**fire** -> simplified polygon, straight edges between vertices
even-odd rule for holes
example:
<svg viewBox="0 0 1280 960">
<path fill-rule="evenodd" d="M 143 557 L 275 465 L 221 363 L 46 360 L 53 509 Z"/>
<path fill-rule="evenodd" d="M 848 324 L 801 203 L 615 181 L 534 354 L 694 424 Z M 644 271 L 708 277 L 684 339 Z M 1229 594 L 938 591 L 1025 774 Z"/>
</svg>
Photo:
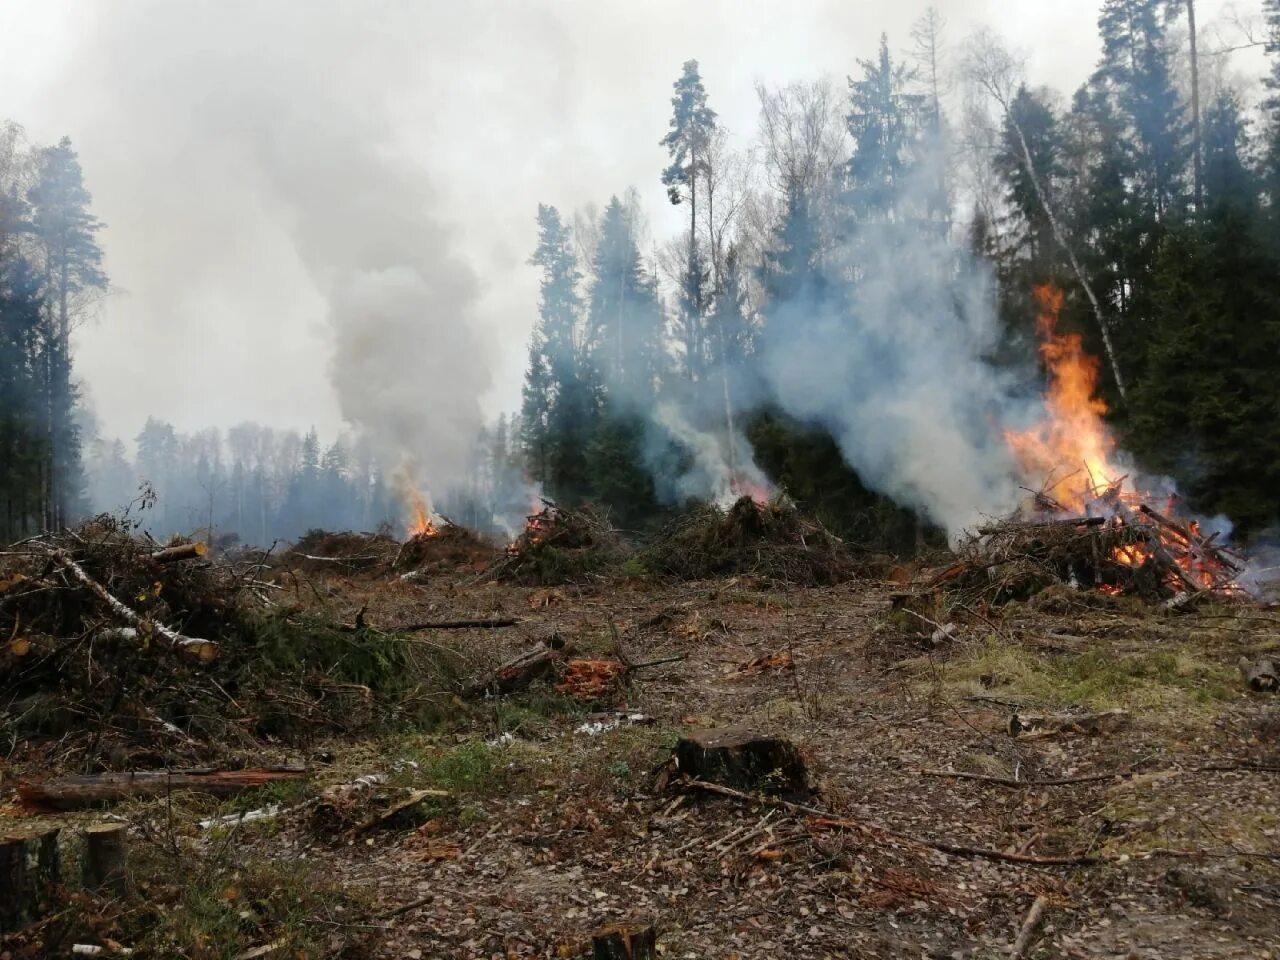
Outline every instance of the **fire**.
<svg viewBox="0 0 1280 960">
<path fill-rule="evenodd" d="M 1120 543 L 1111 549 L 1109 559 L 1117 566 L 1134 570 L 1155 566 L 1167 587 L 1179 593 L 1209 589 L 1233 592 L 1232 577 L 1241 570 L 1234 555 L 1204 535 L 1198 522 L 1178 519 L 1176 498 L 1170 496 L 1161 513 L 1149 505 L 1155 497 L 1135 488 L 1128 475 L 1114 465 L 1115 442 L 1103 418 L 1109 408 L 1097 394 L 1099 360 L 1085 352 L 1080 334 L 1059 332 L 1058 324 L 1064 299 L 1061 289 L 1047 285 L 1035 288 L 1040 354 L 1048 372 L 1044 419 L 1027 431 L 1006 431 L 1005 438 L 1025 477 L 1048 480 L 1035 499 L 1035 514 L 1056 519 L 1105 518 L 1105 532 Z M 1099 589 L 1112 594 L 1125 592 L 1123 586 L 1099 583 Z"/>
<path fill-rule="evenodd" d="M 1050 374 L 1045 399 L 1047 415 L 1041 423 L 1024 432 L 1010 431 L 1005 436 L 1026 476 L 1054 478 L 1042 494 L 1068 510 L 1081 512 L 1104 491 L 1123 483 L 1124 479 L 1110 461 L 1116 445 L 1103 419 L 1109 408 L 1096 394 L 1099 360 L 1085 352 L 1080 334 L 1060 333 L 1057 328 L 1064 298 L 1061 289 L 1047 284 L 1034 289 L 1038 311 L 1037 330 L 1041 340 L 1040 354 Z"/>
<path fill-rule="evenodd" d="M 424 497 L 416 491 L 411 491 L 407 496 L 410 515 L 408 523 L 408 532 L 411 537 L 433 537 L 437 535 L 438 531 L 431 518 L 430 510 Z"/>
<path fill-rule="evenodd" d="M 739 473 L 734 475 L 730 480 L 729 487 L 733 500 L 737 500 L 743 497 L 748 497 L 759 506 L 767 506 L 773 498 L 773 491 L 766 485 L 755 481 Z"/>
</svg>

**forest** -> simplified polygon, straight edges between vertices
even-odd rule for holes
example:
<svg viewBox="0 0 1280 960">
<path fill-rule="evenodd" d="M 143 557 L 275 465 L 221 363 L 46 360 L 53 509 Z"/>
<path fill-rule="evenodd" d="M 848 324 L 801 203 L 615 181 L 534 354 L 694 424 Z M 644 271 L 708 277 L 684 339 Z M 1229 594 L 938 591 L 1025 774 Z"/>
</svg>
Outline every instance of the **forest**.
<svg viewBox="0 0 1280 960">
<path fill-rule="evenodd" d="M 887 38 L 845 78 L 758 87 L 759 128 L 747 135 L 721 127 L 712 94 L 716 81 L 690 59 L 674 82 L 670 129 L 655 131 L 671 162 L 655 173 L 688 223 L 680 235 L 654 240 L 637 194 L 624 184 L 598 207 L 562 212 L 551 198 L 536 210 L 537 241 L 528 263 L 541 274 L 521 406 L 475 437 L 472 478 L 459 489 L 431 491 L 438 512 L 479 529 L 511 534 L 542 495 L 569 506 L 597 502 L 624 528 L 645 530 L 690 500 L 723 500 L 743 491 L 785 492 L 842 537 L 903 552 L 937 540 L 1001 500 L 979 421 L 1013 422 L 1038 393 L 1034 288 L 1050 283 L 1065 292 L 1062 321 L 1100 361 L 1100 387 L 1118 443 L 1144 474 L 1172 477 L 1191 510 L 1229 518 L 1241 538 L 1265 537 L 1280 521 L 1280 204 L 1280 2 L 1267 0 L 1261 31 L 1224 50 L 1197 36 L 1194 2 L 1107 0 L 1098 22 L 1103 52 L 1090 79 L 1075 92 L 1027 86 L 1021 61 L 991 32 L 955 39 L 939 11 L 929 11 L 907 38 Z M 103 435 L 75 377 L 72 333 L 111 293 L 89 190 L 71 141 L 34 146 L 11 121 L 0 138 L 0 436 L 4 463 L 0 538 L 11 539 L 133 504 L 156 535 L 200 531 L 210 539 L 264 544 L 317 527 L 366 530 L 402 523 L 406 511 L 383 463 L 359 433 L 326 438 L 249 423 L 182 434 L 157 415 L 124 438 Z M 1233 70 L 1235 52 L 1265 46 L 1271 70 L 1260 83 Z M 935 436 L 962 437 L 952 462 Z M 975 490 L 953 494 L 956 475 Z"/>
</svg>

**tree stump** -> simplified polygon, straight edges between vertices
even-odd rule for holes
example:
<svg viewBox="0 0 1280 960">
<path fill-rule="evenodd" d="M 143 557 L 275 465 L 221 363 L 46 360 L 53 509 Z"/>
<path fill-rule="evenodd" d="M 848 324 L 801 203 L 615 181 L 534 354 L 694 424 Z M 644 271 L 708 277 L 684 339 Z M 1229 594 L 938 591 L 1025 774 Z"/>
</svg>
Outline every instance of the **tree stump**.
<svg viewBox="0 0 1280 960">
<path fill-rule="evenodd" d="M 88 827 L 84 832 L 85 846 L 84 872 L 86 886 L 93 890 L 116 896 L 123 896 L 127 891 L 126 865 L 127 861 L 127 825 L 108 823 Z"/>
<path fill-rule="evenodd" d="M 26 923 L 38 918 L 45 910 L 45 900 L 50 888 L 60 882 L 60 861 L 57 841 L 60 830 L 53 828 L 11 834 L 0 838 L 0 932 L 18 930 Z"/>
<path fill-rule="evenodd" d="M 1280 663 L 1269 659 L 1261 659 L 1251 662 L 1242 656 L 1239 661 L 1239 667 L 1246 684 L 1251 691 L 1262 693 L 1269 692 L 1273 693 L 1280 690 Z"/>
<path fill-rule="evenodd" d="M 633 927 L 622 925 L 614 925 L 600 929 L 593 937 L 593 960 L 657 960 L 655 927 Z"/>
<path fill-rule="evenodd" d="M 803 794 L 807 792 L 807 776 L 804 762 L 795 746 L 786 739 L 764 735 L 747 729 L 734 727 L 693 732 L 680 739 L 676 747 L 675 756 L 678 769 L 685 775 L 735 788 L 787 794 Z"/>
<path fill-rule="evenodd" d="M 29 908 L 29 895 L 27 881 L 27 861 L 25 840 L 17 838 L 0 838 L 0 891 L 4 891 L 0 898 L 0 932 L 9 932 L 21 929 L 26 919 Z"/>
</svg>

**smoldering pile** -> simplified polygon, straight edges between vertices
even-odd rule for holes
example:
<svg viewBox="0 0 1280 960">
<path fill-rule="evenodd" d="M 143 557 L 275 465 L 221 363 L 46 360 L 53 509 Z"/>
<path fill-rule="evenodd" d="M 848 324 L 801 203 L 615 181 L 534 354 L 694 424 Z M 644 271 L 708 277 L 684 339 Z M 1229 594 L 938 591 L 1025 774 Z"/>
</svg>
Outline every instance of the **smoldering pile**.
<svg viewBox="0 0 1280 960">
<path fill-rule="evenodd" d="M 490 540 L 474 530 L 446 520 L 438 526 L 432 526 L 400 542 L 386 528 L 373 533 L 310 531 L 283 554 L 283 562 L 291 569 L 316 575 L 335 574 L 376 578 L 394 576 L 402 577 L 459 570 L 482 571 L 492 562 L 500 550 Z"/>
<path fill-rule="evenodd" d="M 66 768 L 132 768 L 181 762 L 202 762 L 262 751 L 266 740 L 295 745 L 321 733 L 349 732 L 380 723 L 396 709 L 410 676 L 407 648 L 374 635 L 364 636 L 289 601 L 265 554 L 210 560 L 200 544 L 180 543 L 165 547 L 135 533 L 119 521 L 103 517 L 71 530 L 27 540 L 9 549 L 0 560 L 0 630 L 7 641 L 0 649 L 0 722 L 37 755 Z"/>
<path fill-rule="evenodd" d="M 524 530 L 507 549 L 506 555 L 491 568 L 492 575 L 502 581 L 527 585 L 549 585 L 598 578 L 612 571 L 627 558 L 628 550 L 623 540 L 610 523 L 606 513 L 589 504 L 574 510 L 543 499 L 543 510 L 528 517 Z"/>
<path fill-rule="evenodd" d="M 742 497 L 726 510 L 712 504 L 701 505 L 674 521 L 638 558 L 646 569 L 659 575 L 688 580 L 747 574 L 794 585 L 830 585 L 851 579 L 857 571 L 853 555 L 845 543 L 790 504 L 778 501 L 761 504 L 749 497 Z"/>
</svg>

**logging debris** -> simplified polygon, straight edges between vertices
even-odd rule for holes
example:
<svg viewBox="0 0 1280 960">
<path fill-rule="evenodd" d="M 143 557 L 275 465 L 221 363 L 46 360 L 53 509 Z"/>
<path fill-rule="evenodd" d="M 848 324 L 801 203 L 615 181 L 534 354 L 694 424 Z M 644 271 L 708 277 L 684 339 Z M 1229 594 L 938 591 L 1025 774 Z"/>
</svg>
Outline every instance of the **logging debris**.
<svg viewBox="0 0 1280 960">
<path fill-rule="evenodd" d="M 569 509 L 544 499 L 542 511 L 527 517 L 526 526 L 500 559 L 489 568 L 488 575 L 501 581 L 530 586 L 546 586 L 586 580 L 602 575 L 626 559 L 627 549 L 622 539 L 610 523 L 607 514 L 589 505 L 579 509 Z"/>
<path fill-rule="evenodd" d="M 686 580 L 702 580 L 720 576 L 751 575 L 795 585 L 831 585 L 852 579 L 857 569 L 850 549 L 815 520 L 805 517 L 793 504 L 778 501 L 762 504 L 744 496 L 726 510 L 712 504 L 700 505 L 671 523 L 638 557 L 645 568 L 659 575 Z"/>
</svg>

